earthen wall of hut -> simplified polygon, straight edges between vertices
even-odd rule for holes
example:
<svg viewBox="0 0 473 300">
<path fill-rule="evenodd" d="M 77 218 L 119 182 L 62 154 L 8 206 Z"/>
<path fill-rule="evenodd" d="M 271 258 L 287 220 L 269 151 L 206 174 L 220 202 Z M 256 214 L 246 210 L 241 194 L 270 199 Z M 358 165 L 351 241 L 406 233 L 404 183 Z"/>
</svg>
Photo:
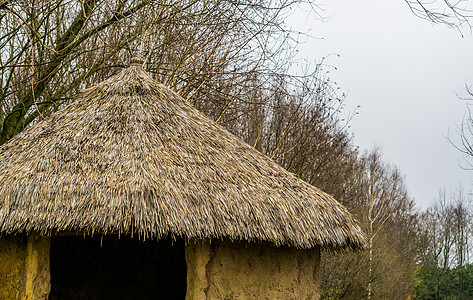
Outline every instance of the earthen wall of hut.
<svg viewBox="0 0 473 300">
<path fill-rule="evenodd" d="M 286 247 L 275 247 L 267 243 L 255 243 L 220 241 L 190 243 L 186 246 L 185 253 L 187 268 L 187 285 L 186 300 L 229 299 L 319 299 L 320 267 L 320 252 L 319 248 L 304 250 Z M 21 236 L 7 236 L 0 237 L 0 299 L 46 299 L 51 289 L 50 264 L 50 239 L 39 235 Z"/>
<path fill-rule="evenodd" d="M 320 252 L 319 248 L 304 250 L 286 247 L 275 247 L 268 244 L 222 241 L 213 241 L 209 243 L 203 243 L 189 244 L 186 249 L 187 273 L 187 291 L 186 300 L 227 299 L 319 299 L 320 267 Z"/>
<path fill-rule="evenodd" d="M 19 299 L 36 300 L 47 299 L 50 289 L 49 254 L 50 246 L 50 242 L 49 238 L 36 235 L 19 235 L 13 236 L 7 235 L 0 238 L 0 299 L 10 300 L 11 299 Z"/>
</svg>

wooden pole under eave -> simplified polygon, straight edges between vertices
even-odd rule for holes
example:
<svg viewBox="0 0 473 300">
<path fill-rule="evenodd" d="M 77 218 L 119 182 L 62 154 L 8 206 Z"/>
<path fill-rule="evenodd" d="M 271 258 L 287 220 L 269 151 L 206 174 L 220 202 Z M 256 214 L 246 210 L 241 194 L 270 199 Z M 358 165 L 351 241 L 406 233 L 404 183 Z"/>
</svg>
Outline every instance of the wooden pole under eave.
<svg viewBox="0 0 473 300">
<path fill-rule="evenodd" d="M 51 286 L 50 281 L 50 238 L 35 233 L 27 235 L 5 235 L 0 238 L 0 299 L 11 300 L 9 299 L 22 300 L 43 300 L 48 299 Z"/>
</svg>

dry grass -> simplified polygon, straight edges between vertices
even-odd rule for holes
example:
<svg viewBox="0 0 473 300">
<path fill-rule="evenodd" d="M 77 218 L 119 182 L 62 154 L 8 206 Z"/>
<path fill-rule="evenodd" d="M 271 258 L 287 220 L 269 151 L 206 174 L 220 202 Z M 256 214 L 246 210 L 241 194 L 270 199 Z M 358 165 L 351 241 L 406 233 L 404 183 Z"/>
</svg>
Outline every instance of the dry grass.
<svg viewBox="0 0 473 300">
<path fill-rule="evenodd" d="M 7 233 L 37 231 L 48 233 L 60 231 L 77 231 L 111 233 L 137 233 L 147 238 L 160 238 L 167 235 L 182 236 L 191 239 L 227 237 L 234 240 L 264 241 L 301 248 L 310 248 L 316 245 L 326 246 L 336 250 L 362 248 L 365 242 L 362 231 L 347 209 L 330 196 L 301 180 L 200 113 L 178 95 L 155 81 L 139 66 L 135 64 L 129 68 L 79 95 L 73 103 L 18 135 L 0 148 L 0 232 Z"/>
</svg>

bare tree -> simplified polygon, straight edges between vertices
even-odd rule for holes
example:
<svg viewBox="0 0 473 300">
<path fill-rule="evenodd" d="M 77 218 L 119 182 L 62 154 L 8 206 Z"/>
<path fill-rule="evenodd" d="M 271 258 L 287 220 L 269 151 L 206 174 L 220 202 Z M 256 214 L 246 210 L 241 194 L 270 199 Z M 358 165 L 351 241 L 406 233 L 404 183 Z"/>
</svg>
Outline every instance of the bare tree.
<svg viewBox="0 0 473 300">
<path fill-rule="evenodd" d="M 254 88 L 260 88 L 271 78 L 286 71 L 294 47 L 291 32 L 283 26 L 284 17 L 290 12 L 290 6 L 306 0 L 253 0 L 243 1 L 221 0 L 217 1 L 195 0 L 176 1 L 166 0 L 146 0 L 138 1 L 116 0 L 112 1 L 98 0 L 76 1 L 59 0 L 55 1 L 2 1 L 0 7 L 0 80 L 1 84 L 0 99 L 0 145 L 30 124 L 58 109 L 80 90 L 106 78 L 119 67 L 126 66 L 131 56 L 142 56 L 145 60 L 145 67 L 159 80 L 177 91 L 196 106 L 218 120 L 223 121 L 225 115 L 238 111 L 244 106 L 239 104 L 254 102 L 249 96 Z M 257 108 L 262 103 L 256 103 L 244 113 Z"/>
<path fill-rule="evenodd" d="M 467 196 L 461 187 L 454 192 L 447 193 L 446 189 L 441 189 L 438 198 L 432 207 L 428 208 L 423 214 L 420 224 L 419 245 L 419 256 L 420 266 L 426 270 L 430 268 L 429 279 L 434 290 L 429 292 L 439 299 L 446 296 L 443 287 L 448 284 L 450 274 L 454 268 L 458 278 L 458 286 L 455 287 L 455 292 L 461 299 L 465 299 L 471 282 L 466 282 L 464 274 L 465 268 L 470 262 L 470 250 L 472 246 L 469 236 L 472 228 L 471 209 Z"/>
<path fill-rule="evenodd" d="M 378 147 L 358 157 L 354 174 L 347 173 L 345 185 L 352 186 L 349 190 L 353 198 L 347 203 L 361 222 L 368 239 L 368 246 L 366 251 L 358 254 L 348 254 L 323 260 L 324 265 L 322 287 L 323 287 L 322 298 L 327 299 L 359 299 L 363 298 L 374 299 L 399 299 L 411 295 L 413 289 L 412 272 L 416 262 L 417 256 L 415 244 L 417 232 L 417 222 L 418 218 L 413 201 L 409 196 L 405 186 L 403 177 L 398 169 L 384 161 Z"/>
<path fill-rule="evenodd" d="M 449 133 L 448 139 L 451 144 L 458 150 L 462 153 L 464 158 L 462 167 L 466 169 L 473 169 L 473 160 L 472 162 L 473 154 L 473 117 L 472 110 L 473 92 L 470 86 L 466 85 L 466 96 L 458 96 L 460 100 L 463 100 L 466 104 L 467 111 L 465 114 L 461 124 L 457 129 L 456 134 L 459 138 L 459 142 L 453 135 L 452 137 Z"/>
<path fill-rule="evenodd" d="M 460 295 L 464 296 L 466 286 L 464 272 L 465 267 L 469 262 L 469 256 L 471 244 L 468 238 L 471 232 L 472 225 L 471 216 L 468 208 L 468 204 L 461 188 L 456 195 L 453 210 L 454 229 L 455 251 L 455 257 L 456 267 L 459 272 L 459 285 Z"/>
<path fill-rule="evenodd" d="M 374 259 L 375 241 L 381 230 L 383 230 L 386 223 L 394 214 L 393 207 L 397 201 L 403 200 L 407 197 L 407 193 L 403 184 L 403 179 L 398 169 L 385 164 L 381 159 L 381 154 L 380 149 L 376 148 L 369 153 L 364 157 L 366 168 L 366 198 L 364 215 L 367 229 L 368 243 L 368 268 L 367 299 L 371 299 L 373 295 L 373 281 L 376 279 L 373 273 Z"/>
<path fill-rule="evenodd" d="M 0 119 L 3 125 L 0 131 L 0 144 L 4 143 L 38 117 L 55 109 L 68 98 L 72 91 L 76 89 L 96 72 L 122 48 L 136 38 L 142 32 L 142 28 L 131 28 L 127 31 L 117 32 L 134 15 L 151 2 L 148 1 L 128 3 L 123 1 L 104 1 L 88 0 L 79 2 L 71 1 L 2 1 L 0 16 L 2 20 L 0 27 L 2 34 L 0 38 L 0 78 L 1 82 L 0 105 Z M 106 43 L 96 43 L 106 35 L 109 39 Z"/>
<path fill-rule="evenodd" d="M 468 0 L 459 0 L 452 2 L 448 0 L 404 0 L 415 15 L 420 18 L 425 19 L 435 24 L 443 24 L 461 31 L 465 27 L 469 29 L 471 28 L 471 20 L 473 16 L 472 3 Z"/>
</svg>

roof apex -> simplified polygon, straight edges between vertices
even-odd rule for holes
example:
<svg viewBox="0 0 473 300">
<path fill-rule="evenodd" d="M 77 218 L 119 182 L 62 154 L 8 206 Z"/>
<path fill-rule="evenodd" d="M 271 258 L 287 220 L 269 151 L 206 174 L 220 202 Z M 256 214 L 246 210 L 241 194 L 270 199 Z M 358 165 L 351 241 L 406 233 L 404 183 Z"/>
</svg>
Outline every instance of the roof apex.
<svg viewBox="0 0 473 300">
<path fill-rule="evenodd" d="M 130 66 L 142 66 L 144 62 L 142 58 L 140 57 L 132 57 L 130 61 Z"/>
</svg>

